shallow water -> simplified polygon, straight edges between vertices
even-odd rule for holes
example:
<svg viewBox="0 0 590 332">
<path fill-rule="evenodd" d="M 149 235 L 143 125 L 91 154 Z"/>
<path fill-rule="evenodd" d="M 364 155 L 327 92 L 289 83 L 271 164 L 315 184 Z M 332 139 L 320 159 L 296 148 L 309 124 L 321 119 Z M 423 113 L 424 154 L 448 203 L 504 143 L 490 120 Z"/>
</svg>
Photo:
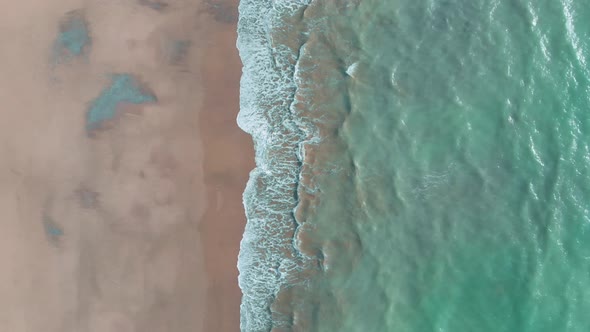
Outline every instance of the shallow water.
<svg viewBox="0 0 590 332">
<path fill-rule="evenodd" d="M 122 103 L 137 104 L 152 103 L 156 101 L 156 97 L 150 93 L 142 90 L 137 80 L 131 74 L 113 74 L 110 85 L 102 91 L 100 95 L 94 100 L 93 100 L 87 113 L 87 121 L 86 125 L 89 130 L 98 128 L 104 122 L 113 119 L 117 113 L 117 107 Z"/>
<path fill-rule="evenodd" d="M 590 292 L 588 288 L 590 262 L 589 175 L 589 71 L 587 67 L 590 8 L 581 0 L 546 2 L 476 0 L 418 1 L 244 1 L 240 3 L 239 46 L 244 66 L 239 124 L 256 140 L 257 162 L 244 196 L 248 221 L 239 259 L 243 331 L 345 331 L 589 331 Z"/>
<path fill-rule="evenodd" d="M 59 32 L 54 45 L 54 56 L 56 62 L 66 62 L 73 57 L 80 56 L 90 47 L 91 42 L 88 23 L 82 11 L 74 11 L 67 13 L 60 23 Z"/>
</svg>

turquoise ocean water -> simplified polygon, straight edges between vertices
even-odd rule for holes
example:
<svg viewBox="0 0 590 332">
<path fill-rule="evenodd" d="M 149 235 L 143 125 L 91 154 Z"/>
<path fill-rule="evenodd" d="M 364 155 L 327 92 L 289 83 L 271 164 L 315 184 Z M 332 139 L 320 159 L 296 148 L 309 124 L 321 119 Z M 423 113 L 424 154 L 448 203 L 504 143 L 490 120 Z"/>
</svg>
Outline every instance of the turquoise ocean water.
<svg viewBox="0 0 590 332">
<path fill-rule="evenodd" d="M 590 331 L 590 38 L 590 4 L 582 0 L 531 1 L 517 0 L 241 0 L 238 45 L 244 65 L 238 125 L 254 137 L 257 167 L 253 170 L 243 198 L 248 221 L 242 242 L 239 260 L 243 331 L 280 331 L 527 332 Z"/>
</svg>

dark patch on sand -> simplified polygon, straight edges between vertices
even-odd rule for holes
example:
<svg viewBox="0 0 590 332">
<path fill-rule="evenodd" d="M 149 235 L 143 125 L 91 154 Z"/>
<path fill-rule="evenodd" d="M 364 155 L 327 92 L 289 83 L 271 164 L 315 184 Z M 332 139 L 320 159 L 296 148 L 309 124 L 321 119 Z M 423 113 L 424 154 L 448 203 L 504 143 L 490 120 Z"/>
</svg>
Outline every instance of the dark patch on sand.
<svg viewBox="0 0 590 332">
<path fill-rule="evenodd" d="M 156 11 L 161 12 L 165 10 L 169 5 L 166 3 L 161 1 L 147 0 L 137 0 L 140 5 L 148 7 Z"/>
<path fill-rule="evenodd" d="M 170 40 L 165 42 L 165 44 L 163 47 L 163 52 L 167 62 L 172 65 L 178 65 L 182 64 L 186 57 L 189 51 L 191 45 L 190 41 L 186 40 Z"/>
<path fill-rule="evenodd" d="M 138 203 L 137 203 L 132 207 L 131 212 L 132 216 L 138 219 L 142 220 L 146 220 L 150 219 L 151 215 L 150 209 L 146 205 Z"/>
<path fill-rule="evenodd" d="M 205 4 L 205 10 L 208 14 L 212 15 L 214 19 L 218 22 L 228 24 L 236 24 L 238 20 L 238 14 L 237 9 L 234 3 L 229 1 L 211 0 L 206 0 L 204 6 Z"/>
<path fill-rule="evenodd" d="M 98 207 L 99 203 L 99 193 L 93 191 L 82 185 L 75 191 L 75 193 L 81 207 L 87 209 L 94 209 Z"/>
<path fill-rule="evenodd" d="M 59 242 L 59 240 L 64 234 L 63 228 L 54 221 L 49 215 L 45 213 L 43 216 L 43 225 L 45 233 L 48 239 L 52 244 L 57 245 Z"/>
</svg>

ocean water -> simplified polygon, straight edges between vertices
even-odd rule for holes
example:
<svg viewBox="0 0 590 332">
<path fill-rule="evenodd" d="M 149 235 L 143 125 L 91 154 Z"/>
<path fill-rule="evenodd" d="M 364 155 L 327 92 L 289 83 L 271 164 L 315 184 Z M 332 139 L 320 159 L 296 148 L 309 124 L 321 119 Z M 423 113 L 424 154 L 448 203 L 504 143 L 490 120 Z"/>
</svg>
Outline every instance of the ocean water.
<svg viewBox="0 0 590 332">
<path fill-rule="evenodd" d="M 243 196 L 248 220 L 238 262 L 242 292 L 241 331 L 386 331 L 425 332 L 490 331 L 523 332 L 590 331 L 590 67 L 590 5 L 582 0 L 531 1 L 519 0 L 241 0 L 238 45 L 243 64 L 239 126 L 254 137 L 256 165 Z"/>
</svg>

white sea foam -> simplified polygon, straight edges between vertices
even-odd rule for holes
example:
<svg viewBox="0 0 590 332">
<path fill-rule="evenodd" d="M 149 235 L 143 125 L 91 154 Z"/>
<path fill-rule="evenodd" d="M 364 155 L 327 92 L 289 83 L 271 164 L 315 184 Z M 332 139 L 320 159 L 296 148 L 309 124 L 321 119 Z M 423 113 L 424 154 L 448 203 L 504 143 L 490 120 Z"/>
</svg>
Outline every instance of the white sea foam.
<svg viewBox="0 0 590 332">
<path fill-rule="evenodd" d="M 293 14 L 305 7 L 309 0 L 241 0 L 239 7 L 238 40 L 237 44 L 244 67 L 240 88 L 240 110 L 237 121 L 239 126 L 254 138 L 256 167 L 251 173 L 243 198 L 246 215 L 248 220 L 241 243 L 238 263 L 240 287 L 243 293 L 241 308 L 241 331 L 270 331 L 273 326 L 281 326 L 281 322 L 274 321 L 270 307 L 281 287 L 292 280 L 294 275 L 305 262 L 306 258 L 301 255 L 294 246 L 292 235 L 297 224 L 293 216 L 293 211 L 297 204 L 296 193 L 302 155 L 299 147 L 307 133 L 304 124 L 293 116 L 294 97 L 297 91 L 296 73 L 297 53 L 280 43 L 276 37 L 290 28 L 281 23 L 283 18 Z"/>
<path fill-rule="evenodd" d="M 347 75 L 354 78 L 357 70 L 358 68 L 358 62 L 355 62 L 349 66 L 346 71 Z"/>
</svg>

